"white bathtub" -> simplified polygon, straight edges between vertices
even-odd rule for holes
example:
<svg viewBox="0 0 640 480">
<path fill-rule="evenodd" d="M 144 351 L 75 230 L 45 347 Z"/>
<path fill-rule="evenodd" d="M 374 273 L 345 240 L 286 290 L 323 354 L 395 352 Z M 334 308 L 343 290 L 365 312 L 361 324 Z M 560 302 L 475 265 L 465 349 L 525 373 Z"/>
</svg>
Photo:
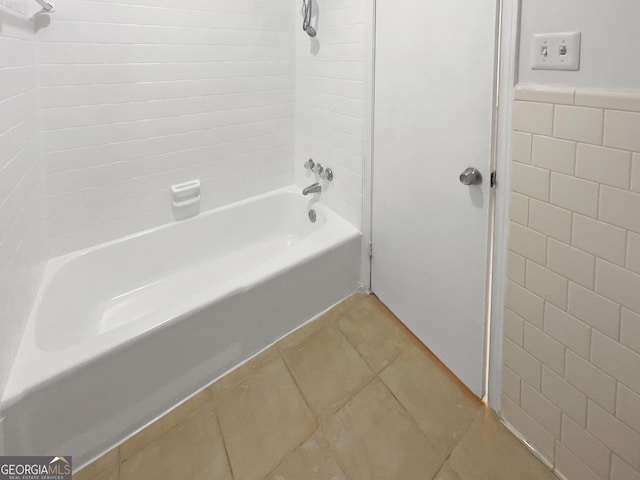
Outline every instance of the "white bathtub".
<svg viewBox="0 0 640 480">
<path fill-rule="evenodd" d="M 308 219 L 309 201 L 295 188 L 285 188 L 203 214 L 195 218 L 165 226 L 50 260 L 1 403 L 5 454 L 74 455 L 74 465 L 81 466 L 127 437 L 191 394 L 355 290 L 359 282 L 360 234 L 353 226 L 319 203 L 312 205 L 319 215 L 315 224 Z"/>
</svg>

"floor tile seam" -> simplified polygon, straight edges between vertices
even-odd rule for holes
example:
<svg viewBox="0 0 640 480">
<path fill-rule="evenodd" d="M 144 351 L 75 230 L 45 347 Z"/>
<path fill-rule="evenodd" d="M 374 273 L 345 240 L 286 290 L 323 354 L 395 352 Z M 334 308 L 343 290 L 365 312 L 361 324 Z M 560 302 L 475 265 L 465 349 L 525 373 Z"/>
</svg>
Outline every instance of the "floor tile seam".
<svg viewBox="0 0 640 480">
<path fill-rule="evenodd" d="M 414 417 L 408 410 L 404 404 L 396 395 L 392 390 L 384 381 L 379 373 L 376 377 L 384 387 L 391 395 L 399 405 L 402 410 L 411 421 L 418 429 L 420 433 L 424 436 L 427 441 L 427 443 L 431 444 L 431 441 L 428 435 L 424 431 L 418 422 Z M 394 362 L 392 362 L 384 368 L 380 373 L 388 368 Z"/>
<path fill-rule="evenodd" d="M 288 336 L 293 335 L 299 333 L 299 330 L 295 330 L 277 341 L 274 346 L 280 355 L 283 356 L 291 350 L 297 347 L 302 343 L 320 331 L 325 329 L 329 325 L 322 325 L 314 331 L 305 336 L 294 343 L 286 346 L 286 347 L 281 344 Z M 321 321 L 321 317 L 303 326 L 301 329 L 302 330 L 309 328 L 317 322 Z"/>
<path fill-rule="evenodd" d="M 278 464 L 278 465 L 271 470 L 262 480 L 268 480 L 290 457 L 303 448 L 304 444 L 312 437 L 317 434 L 322 436 L 327 442 L 329 448 L 329 452 L 340 470 L 343 474 L 346 479 L 347 477 L 342 466 L 338 463 L 337 457 L 332 449 L 330 444 L 326 438 L 321 430 L 321 424 L 318 424 L 318 426 L 314 432 L 307 438 L 305 439 L 290 452 L 285 455 Z"/>
<path fill-rule="evenodd" d="M 123 447 L 131 440 L 149 429 L 158 422 L 171 415 L 182 406 L 203 391 L 208 390 L 209 386 L 205 386 L 204 388 L 189 396 L 159 417 L 154 420 L 153 421 L 118 443 L 113 449 L 117 449 L 118 465 L 122 464 L 159 439 L 175 427 L 184 422 L 191 414 L 205 405 L 212 399 L 209 395 L 208 400 L 198 407 L 193 410 L 179 422 L 173 425 L 163 432 L 153 437 L 149 440 L 145 442 L 142 446 L 131 453 L 126 457 L 124 457 Z"/>
<path fill-rule="evenodd" d="M 341 334 L 347 339 L 347 341 L 360 357 L 364 362 L 371 370 L 376 377 L 378 373 L 377 369 L 365 358 L 346 332 L 343 329 L 340 325 L 339 319 L 336 323 L 336 325 Z"/>
<path fill-rule="evenodd" d="M 197 412 L 204 408 L 210 403 L 213 410 L 223 443 L 224 445 L 224 439 L 222 434 L 222 430 L 219 426 L 218 417 L 216 407 L 211 398 L 208 399 L 208 400 L 185 416 L 182 420 L 155 437 L 150 441 L 145 443 L 142 447 L 138 449 L 127 457 L 123 459 L 122 456 L 121 447 L 126 441 L 114 448 L 117 448 L 118 472 L 118 480 L 121 478 L 122 469 L 122 465 L 131 460 L 136 456 L 140 454 L 147 448 L 164 438 L 184 425 L 188 419 L 194 415 Z M 164 415 L 169 415 L 171 412 Z"/>
<path fill-rule="evenodd" d="M 445 381 L 457 387 L 463 387 L 459 392 L 460 398 L 470 399 L 477 402 L 479 407 L 485 404 L 476 396 L 453 375 L 451 371 L 446 368 L 442 368 L 443 364 L 438 358 L 434 356 L 430 350 L 422 344 L 418 345 L 410 345 L 398 353 L 391 362 L 382 369 L 379 374 L 381 381 L 391 389 L 391 386 L 386 383 L 382 376 L 385 371 L 389 369 L 392 365 L 398 361 L 400 356 L 408 352 L 412 348 L 417 348 L 421 354 L 426 354 L 430 357 L 429 362 L 433 363 L 438 375 Z"/>
<path fill-rule="evenodd" d="M 337 406 L 333 412 L 320 422 L 320 425 L 324 424 L 330 419 L 336 415 L 343 408 L 355 397 L 363 391 L 370 383 L 378 377 L 372 370 L 371 375 L 364 383 L 349 396 Z"/>
<path fill-rule="evenodd" d="M 231 462 L 226 439 L 220 421 L 217 407 L 212 399 L 211 401 L 213 405 L 214 412 L 216 421 L 216 425 L 220 434 L 220 438 L 221 438 L 225 454 L 226 459 L 232 479 L 235 480 L 236 475 L 233 470 L 233 466 Z"/>
<path fill-rule="evenodd" d="M 298 347 L 303 343 L 307 341 L 312 337 L 324 331 L 334 327 L 334 325 L 340 333 L 342 333 L 339 328 L 337 328 L 337 319 L 321 326 L 316 330 L 300 340 L 294 344 L 289 346 L 283 351 L 279 352 L 279 353 L 284 359 L 286 354 L 292 350 Z"/>
<path fill-rule="evenodd" d="M 308 438 L 314 434 L 318 429 L 321 423 L 319 419 L 314 411 L 311 407 L 298 382 L 293 374 L 289 365 L 284 355 L 281 355 L 282 360 L 284 365 L 296 388 L 299 394 L 303 400 L 316 425 L 316 429 L 311 433 Z"/>
<path fill-rule="evenodd" d="M 372 373 L 371 377 L 366 380 L 359 389 L 358 389 L 343 401 L 339 405 L 332 413 L 324 418 L 317 418 L 312 410 L 310 409 L 313 416 L 318 426 L 309 438 L 319 430 L 325 425 L 333 418 L 352 400 L 377 379 L 376 375 Z M 303 398 L 307 399 L 303 395 Z"/>
<path fill-rule="evenodd" d="M 551 466 L 553 467 L 550 467 L 542 461 L 534 449 L 527 443 L 517 435 L 514 434 L 506 419 L 502 416 L 502 412 L 496 412 L 492 411 L 500 427 L 506 431 L 508 435 L 514 438 L 520 446 L 522 446 L 528 455 L 532 457 L 538 462 L 557 480 L 564 480 L 557 471 L 556 458 L 555 456 Z M 554 439 L 554 456 L 558 445 L 561 445 L 574 455 L 576 454 L 558 439 Z M 587 466 L 587 468 L 593 472 L 591 468 Z"/>
<path fill-rule="evenodd" d="M 372 298 L 379 302 L 387 313 L 385 315 L 386 320 L 394 324 L 393 327 L 401 332 L 403 336 L 407 338 L 407 345 L 395 354 L 379 371 L 367 361 L 352 341 L 349 336 L 340 326 L 339 319 L 336 324 L 341 332 L 352 346 L 374 373 L 375 375 L 379 375 L 395 361 L 400 355 L 406 351 L 413 342 L 416 337 L 411 335 L 407 335 L 407 332 L 411 333 L 405 325 L 381 302 L 375 294 L 371 294 L 368 298 Z M 424 345 L 420 344 L 425 349 Z"/>
<path fill-rule="evenodd" d="M 410 344 L 407 348 L 417 348 L 422 354 L 426 354 L 447 377 L 452 382 L 458 385 L 465 393 L 463 394 L 477 400 L 478 402 L 483 403 L 481 399 L 465 384 L 461 381 L 445 363 L 424 343 L 405 325 L 401 322 L 400 322 L 403 329 L 408 336 Z"/>
<path fill-rule="evenodd" d="M 254 376 L 266 367 L 274 363 L 279 359 L 285 360 L 284 359 L 280 352 L 274 348 L 277 357 L 269 361 L 256 367 L 245 375 L 222 390 L 214 393 L 212 389 L 217 382 L 224 380 L 225 376 L 233 373 L 233 370 L 207 385 L 205 389 L 209 391 L 210 401 L 214 401 L 214 406 L 216 405 L 215 398 L 225 394 L 246 380 Z M 260 355 L 264 353 L 271 348 L 276 347 L 274 346 L 270 347 L 259 354 Z"/>
<path fill-rule="evenodd" d="M 113 447 L 117 449 L 116 453 L 117 461 L 117 473 L 116 480 L 120 480 L 121 476 L 121 470 L 122 464 L 125 460 L 121 460 L 122 456 L 121 447 L 124 442 L 123 442 L 116 447 Z"/>
<path fill-rule="evenodd" d="M 362 361 L 366 367 L 370 370 L 372 377 L 377 376 L 376 370 L 371 366 L 358 350 L 349 338 L 347 334 L 345 334 L 340 327 L 338 322 L 336 322 L 336 327 L 339 334 L 345 339 L 347 343 L 354 351 Z"/>
<path fill-rule="evenodd" d="M 210 390 L 216 382 L 221 380 L 225 377 L 222 377 L 206 387 L 210 393 L 210 399 L 207 401 L 212 403 L 216 419 L 217 426 L 221 436 L 229 469 L 233 480 L 236 478 L 236 473 L 234 472 L 233 465 L 231 461 L 225 432 L 220 421 L 220 413 L 216 398 L 228 392 L 247 379 L 255 375 L 266 367 L 276 362 L 281 359 L 290 375 L 287 365 L 279 351 L 275 349 L 277 357 L 259 366 L 236 382 L 235 382 L 227 388 L 215 394 Z"/>
<path fill-rule="evenodd" d="M 289 459 L 291 455 L 295 454 L 313 434 L 311 436 L 305 439 L 290 452 L 283 456 L 283 457 L 273 469 L 266 474 L 263 478 L 263 480 L 267 480 L 272 477 L 273 474 Z"/>
<path fill-rule="evenodd" d="M 389 363 L 378 375 L 380 381 L 391 394 L 395 400 L 399 403 L 403 410 L 418 428 L 422 434 L 426 437 L 428 443 L 431 443 L 431 439 L 428 434 L 422 427 L 419 422 L 409 410 L 404 403 L 393 391 L 390 385 L 387 384 L 382 377 L 383 372 L 384 372 L 393 365 L 400 355 L 400 353 L 393 362 Z M 455 444 L 451 448 L 440 466 L 438 473 L 442 469 L 462 440 L 478 419 L 480 414 L 484 411 L 481 407 L 476 414 L 475 418 L 468 424 L 463 433 Z M 437 472 L 436 474 L 433 478 L 437 478 Z"/>
<path fill-rule="evenodd" d="M 466 437 L 470 430 L 480 418 L 483 413 L 484 408 L 480 408 L 473 421 L 469 423 L 464 432 L 459 438 L 458 440 L 448 453 L 445 459 L 441 465 L 440 468 L 432 478 L 432 480 L 436 479 L 440 473 L 444 468 L 447 464 L 455 451 L 460 445 L 464 438 Z"/>
<path fill-rule="evenodd" d="M 319 418 L 310 406 L 308 401 L 296 379 L 290 367 L 284 354 L 281 355 L 286 366 L 295 383 L 317 422 L 319 425 L 333 416 L 339 411 L 352 399 L 362 391 L 377 375 L 375 370 L 360 353 L 339 326 L 339 318 L 329 324 L 325 325 L 305 339 L 298 343 L 296 346 L 298 345 L 312 336 L 324 330 L 335 326 L 338 333 L 345 339 L 347 343 L 354 351 L 370 371 L 371 375 L 363 385 L 352 393 L 342 402 L 338 406 L 331 414 L 327 416 L 325 420 Z M 292 346 L 291 349 L 296 347 Z"/>
<path fill-rule="evenodd" d="M 122 447 L 129 439 L 118 445 L 118 464 L 121 465 L 130 460 L 134 457 L 139 454 L 145 449 L 163 438 L 173 431 L 178 427 L 182 426 L 189 417 L 196 412 L 207 405 L 212 400 L 210 399 L 192 411 L 180 421 L 170 427 L 158 435 L 154 437 L 149 441 L 145 442 L 143 446 L 136 450 L 125 458 L 122 458 Z M 152 425 L 172 413 L 176 409 L 180 407 L 178 406 L 167 413 L 136 434 L 137 435 L 143 432 Z"/>
<path fill-rule="evenodd" d="M 286 453 L 274 468 L 262 478 L 266 480 L 271 477 L 271 475 L 287 461 L 290 457 L 292 455 L 302 448 L 302 447 L 313 435 L 317 434 L 320 429 L 321 425 L 318 421 L 316 421 L 317 427 L 309 436 L 305 438 L 290 451 Z M 314 418 L 315 421 L 315 415 Z"/>
<path fill-rule="evenodd" d="M 387 384 L 382 377 L 382 374 L 386 371 L 394 364 L 395 364 L 399 357 L 407 351 L 407 348 L 404 348 L 397 353 L 385 366 L 380 369 L 380 371 L 375 374 L 386 387 L 391 391 L 391 387 L 387 385 Z"/>
<path fill-rule="evenodd" d="M 295 348 L 317 333 L 333 326 L 337 326 L 338 321 L 342 318 L 343 314 L 337 316 L 331 315 L 337 317 L 326 320 L 322 318 L 332 313 L 328 312 L 304 325 L 301 329 L 302 330 L 306 329 L 319 322 L 323 323 L 314 331 L 300 339 L 295 343 L 285 347 L 280 345 L 279 344 L 285 340 L 288 336 L 299 332 L 300 330 L 296 330 L 288 334 L 276 342 L 274 346 L 283 357 L 285 353 Z"/>
<path fill-rule="evenodd" d="M 306 441 L 318 431 L 320 424 L 313 411 L 310 407 L 307 401 L 290 369 L 284 356 L 277 350 L 278 357 L 266 363 L 247 375 L 232 387 L 224 391 L 223 393 L 238 385 L 246 379 L 253 376 L 267 366 L 272 364 L 281 359 L 297 390 L 304 402 L 316 425 L 315 429 L 309 436 L 305 438 L 291 450 L 284 455 L 273 469 L 262 478 L 266 479 L 281 466 L 284 461 L 288 459 L 290 455 L 300 448 Z M 236 473 L 234 473 L 227 446 L 227 441 L 219 419 L 217 407 L 214 402 L 216 417 L 223 442 L 225 448 L 225 452 L 233 480 L 236 480 Z"/>
<path fill-rule="evenodd" d="M 377 374 L 359 391 L 363 390 L 377 380 L 386 391 L 390 393 L 393 399 L 397 402 L 400 407 L 400 411 L 403 412 L 408 419 L 417 429 L 420 435 L 426 440 L 428 444 L 431 444 L 429 437 L 422 429 L 418 423 L 408 411 L 399 399 L 395 395 L 387 385 Z M 340 462 L 339 458 L 333 451 L 331 443 L 329 446 L 333 455 L 341 469 L 344 473 L 346 471 Z M 441 464 L 438 472 L 438 474 L 455 448 L 454 447 L 446 458 Z M 347 402 L 332 416 L 336 416 L 349 402 Z M 432 479 L 436 479 L 435 475 Z M 455 446 L 458 446 L 459 441 Z M 386 366 L 383 370 L 386 370 Z M 472 425 L 475 422 L 471 422 Z"/>
<path fill-rule="evenodd" d="M 273 345 L 281 356 L 283 355 L 288 351 L 294 348 L 306 340 L 311 336 L 324 329 L 338 324 L 339 320 L 343 317 L 358 304 L 360 303 L 370 296 L 369 294 L 365 294 L 345 311 L 339 314 L 332 313 L 332 310 L 348 299 L 348 297 L 329 310 L 318 317 L 303 325 L 299 329 L 289 333 L 275 342 Z M 324 317 L 330 315 L 336 317 L 329 320 L 325 320 L 326 324 L 321 326 L 317 330 L 313 332 L 291 345 L 286 346 L 286 347 L 281 344 L 288 336 L 296 333 L 300 330 L 303 330 L 317 322 L 321 321 Z"/>
<path fill-rule="evenodd" d="M 366 388 L 377 380 L 377 376 L 374 375 L 370 380 L 366 382 L 362 388 L 350 398 L 337 410 L 332 415 L 328 417 L 319 425 L 318 429 L 323 436 L 324 436 L 323 428 L 329 421 L 333 419 L 358 395 Z M 349 480 L 352 478 L 347 475 L 347 469 L 340 460 L 340 457 L 336 453 L 331 442 L 327 439 L 328 446 L 329 450 L 340 469 L 344 474 L 346 479 Z"/>
<path fill-rule="evenodd" d="M 423 429 L 414 417 L 407 409 L 403 403 L 394 393 L 388 385 L 378 375 L 377 378 L 383 386 L 391 395 L 399 405 L 401 409 L 405 414 L 407 418 L 411 421 L 429 445 L 432 445 L 431 439 Z M 462 435 L 458 441 L 451 449 L 447 455 L 440 464 L 440 465 L 437 471 L 431 479 L 431 480 L 435 479 L 447 462 L 453 452 L 469 429 L 475 422 L 477 420 L 477 416 L 470 424 L 465 431 L 464 435 Z M 380 372 L 381 373 L 392 364 L 391 363 Z"/>
<path fill-rule="evenodd" d="M 360 358 L 371 371 L 374 376 L 376 373 L 375 369 L 368 363 L 366 358 L 364 358 L 354 343 L 344 331 L 340 325 L 340 320 L 346 316 L 342 315 L 340 318 L 336 319 L 335 325 L 339 333 L 344 337 L 351 348 L 357 353 Z"/>
</svg>

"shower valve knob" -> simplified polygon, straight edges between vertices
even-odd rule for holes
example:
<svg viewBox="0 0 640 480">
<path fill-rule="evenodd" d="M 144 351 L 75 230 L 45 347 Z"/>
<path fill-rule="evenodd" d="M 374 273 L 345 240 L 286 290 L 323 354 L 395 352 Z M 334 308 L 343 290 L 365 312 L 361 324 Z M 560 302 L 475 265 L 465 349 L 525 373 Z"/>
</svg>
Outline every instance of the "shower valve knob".
<svg viewBox="0 0 640 480">
<path fill-rule="evenodd" d="M 308 170 L 313 170 L 315 166 L 315 163 L 311 158 L 304 163 L 304 168 Z"/>
<path fill-rule="evenodd" d="M 320 174 L 321 179 L 328 181 L 332 181 L 334 176 L 332 171 L 331 168 L 325 168 Z"/>
<path fill-rule="evenodd" d="M 314 173 L 322 175 L 324 169 L 321 164 L 317 163 L 311 169 Z"/>
</svg>

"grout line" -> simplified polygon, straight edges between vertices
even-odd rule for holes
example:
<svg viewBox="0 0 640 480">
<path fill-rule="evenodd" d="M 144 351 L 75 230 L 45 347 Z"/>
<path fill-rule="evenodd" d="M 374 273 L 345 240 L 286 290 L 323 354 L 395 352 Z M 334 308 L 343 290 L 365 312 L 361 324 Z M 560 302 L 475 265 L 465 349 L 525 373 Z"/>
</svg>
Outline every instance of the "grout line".
<svg viewBox="0 0 640 480">
<path fill-rule="evenodd" d="M 478 398 L 469 388 L 466 384 L 465 384 L 451 371 L 447 365 L 443 362 L 400 320 L 375 294 L 372 295 L 381 303 L 384 308 L 395 320 L 408 336 L 416 347 L 426 352 L 433 360 L 438 365 L 448 374 L 449 378 L 454 381 L 473 397 Z M 394 361 L 402 352 L 401 352 L 392 360 Z"/>
<path fill-rule="evenodd" d="M 233 479 L 235 479 L 235 474 L 233 471 L 233 466 L 231 462 L 229 454 L 226 440 L 220 423 L 218 410 L 212 397 L 210 400 L 213 406 L 216 420 L 217 427 L 221 437 L 226 458 L 229 466 L 229 470 Z"/>
<path fill-rule="evenodd" d="M 66 126 L 55 128 L 44 128 L 43 133 L 69 133 L 70 131 L 87 130 L 112 129 L 119 127 L 139 126 L 137 124 L 156 124 L 163 123 L 202 120 L 194 117 L 212 117 L 227 114 L 231 116 L 238 113 L 245 113 L 252 116 L 258 113 L 268 113 L 265 111 L 279 108 L 290 107 L 291 103 L 273 103 L 265 105 L 255 105 L 242 108 L 222 109 L 213 112 L 209 110 L 201 110 L 193 112 L 172 114 L 166 113 L 155 116 L 151 115 L 139 118 L 119 119 L 108 122 L 95 120 L 91 123 L 76 125 L 70 124 Z M 223 129 L 235 127 L 255 126 L 271 122 L 291 119 L 290 115 L 279 116 L 269 115 L 262 118 L 251 118 L 239 123 L 224 122 L 218 125 L 212 125 L 203 129 L 173 132 L 169 133 L 175 135 L 217 129 Z M 153 137 L 141 137 L 131 140 L 114 141 L 106 144 L 126 142 L 149 138 L 163 138 L 164 134 Z M 66 110 L 71 107 L 54 107 L 61 110 Z M 84 147 L 73 147 L 62 150 L 80 149 Z M 110 104 L 105 110 L 112 106 L 121 104 Z M 85 108 L 90 109 L 95 106 L 88 106 Z M 91 144 L 86 148 L 96 146 Z M 221 120 L 216 118 L 216 122 Z"/>
<path fill-rule="evenodd" d="M 293 374 L 284 355 L 283 355 L 278 352 L 283 362 L 299 393 L 312 416 L 317 426 L 312 434 L 316 432 L 322 423 L 319 418 L 315 411 L 311 407 L 304 393 L 297 380 Z M 323 328 L 319 329 L 318 332 L 324 329 Z"/>
<path fill-rule="evenodd" d="M 432 478 L 432 479 L 436 479 L 443 469 L 447 464 L 455 451 L 457 449 L 471 429 L 476 422 L 479 421 L 480 416 L 487 412 L 485 411 L 491 409 L 487 406 L 483 406 L 479 411 L 475 419 L 471 422 L 460 437 L 458 441 L 455 445 L 451 450 L 443 462 L 440 468 Z"/>
<path fill-rule="evenodd" d="M 309 406 L 306 398 L 302 392 L 295 378 L 291 372 L 287 363 L 283 355 L 283 360 L 301 394 L 318 425 L 315 431 L 310 436 L 306 438 L 295 448 L 284 457 L 281 461 L 270 473 L 272 473 L 289 458 L 289 456 L 301 448 L 304 443 L 311 437 L 319 432 L 323 424 L 324 424 L 330 419 L 334 417 L 356 396 L 377 379 L 377 375 L 372 371 L 373 374 L 371 378 L 365 382 L 361 388 L 356 391 L 342 403 L 338 409 L 329 416 L 323 420 L 317 418 L 314 412 Z M 325 329 L 329 328 L 333 325 L 329 323 L 310 335 L 313 335 Z M 344 474 L 345 468 L 340 463 L 334 454 L 334 459 Z M 338 327 L 338 331 L 346 338 L 346 336 Z M 331 443 L 327 441 L 330 447 L 332 447 Z M 360 355 L 358 351 L 356 349 L 356 354 Z M 289 348 L 296 348 L 293 346 Z"/>
<path fill-rule="evenodd" d="M 274 472 L 282 465 L 294 454 L 299 451 L 306 442 L 319 430 L 319 426 L 310 436 L 306 438 L 299 444 L 295 446 L 295 448 L 283 456 L 283 457 L 280 461 L 272 470 L 268 472 L 264 478 L 265 480 L 271 477 Z"/>
</svg>

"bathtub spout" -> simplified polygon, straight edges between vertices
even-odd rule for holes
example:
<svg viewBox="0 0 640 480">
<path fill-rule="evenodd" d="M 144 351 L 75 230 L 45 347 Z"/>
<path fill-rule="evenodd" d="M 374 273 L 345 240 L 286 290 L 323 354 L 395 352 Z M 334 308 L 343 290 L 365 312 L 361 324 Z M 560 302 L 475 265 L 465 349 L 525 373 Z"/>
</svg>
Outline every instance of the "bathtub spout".
<svg viewBox="0 0 640 480">
<path fill-rule="evenodd" d="M 319 183 L 315 183 L 303 189 L 303 195 L 308 195 L 312 193 L 319 193 L 323 190 L 322 189 L 321 185 Z"/>
</svg>

